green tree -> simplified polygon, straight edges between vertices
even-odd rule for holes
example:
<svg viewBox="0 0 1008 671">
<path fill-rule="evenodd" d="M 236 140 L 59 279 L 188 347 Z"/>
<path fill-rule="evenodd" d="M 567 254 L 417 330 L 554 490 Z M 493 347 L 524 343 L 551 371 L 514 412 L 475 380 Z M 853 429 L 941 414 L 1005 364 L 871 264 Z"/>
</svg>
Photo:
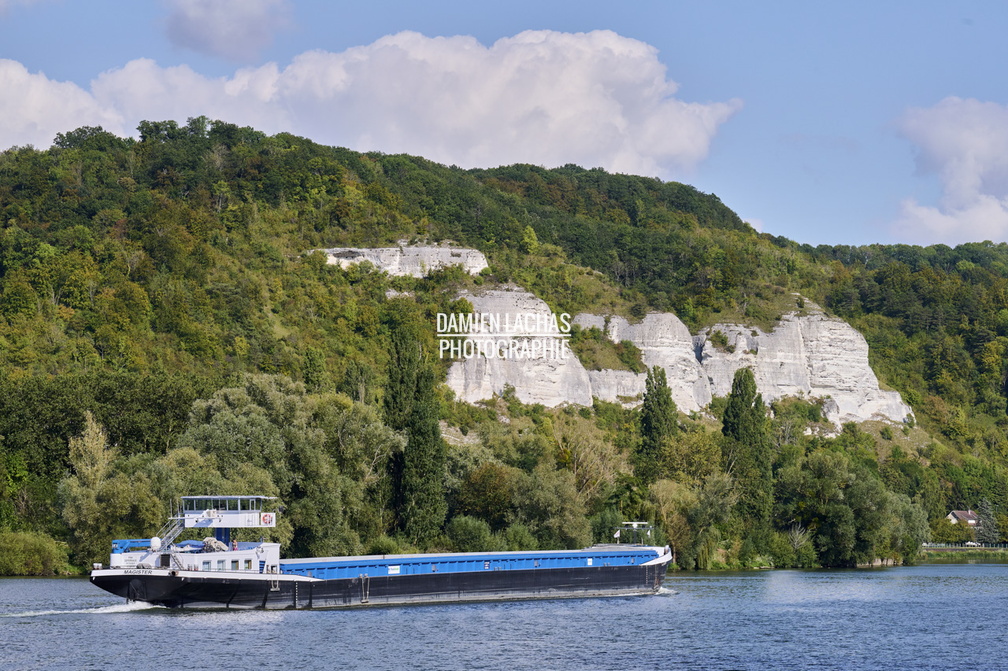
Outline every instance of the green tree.
<svg viewBox="0 0 1008 671">
<path fill-rule="evenodd" d="M 69 460 L 74 472 L 60 483 L 60 499 L 63 519 L 70 529 L 74 542 L 74 554 L 82 563 L 97 560 L 111 540 L 110 525 L 112 521 L 106 514 L 101 500 L 112 474 L 112 464 L 116 457 L 115 451 L 109 446 L 106 432 L 88 411 L 85 415 L 85 427 L 81 435 L 72 437 L 69 442 Z"/>
<path fill-rule="evenodd" d="M 651 485 L 651 495 L 654 501 L 657 520 L 669 541 L 673 556 L 673 563 L 680 563 L 682 551 L 691 547 L 693 542 L 693 529 L 690 524 L 690 513 L 697 506 L 698 498 L 696 491 L 689 486 L 669 480 L 660 480 Z"/>
<path fill-rule="evenodd" d="M 739 491 L 739 511 L 743 520 L 764 530 L 768 526 L 773 503 L 772 456 L 769 424 L 761 395 L 757 390 L 753 371 L 748 368 L 740 368 L 734 375 L 732 387 L 724 413 L 722 428 L 723 440 L 722 455 L 726 471 L 735 478 Z"/>
<path fill-rule="evenodd" d="M 250 375 L 243 378 L 243 386 L 220 389 L 210 400 L 194 402 L 189 429 L 180 437 L 174 453 L 188 449 L 222 478 L 212 486 L 231 488 L 256 486 L 251 491 L 279 494 L 288 509 L 282 519 L 291 525 L 290 552 L 295 555 L 325 555 L 361 552 L 368 543 L 390 529 L 393 521 L 384 513 L 389 503 L 387 464 L 392 455 L 402 450 L 403 438 L 382 424 L 376 410 L 335 393 L 309 394 L 302 385 L 282 376 Z"/>
<path fill-rule="evenodd" d="M 526 226 L 524 229 L 521 244 L 523 251 L 530 254 L 535 254 L 539 249 L 539 241 L 534 229 L 530 226 Z"/>
<path fill-rule="evenodd" d="M 962 523 L 953 523 L 945 517 L 941 517 L 932 520 L 930 524 L 931 537 L 934 542 L 941 543 L 949 543 L 958 544 L 973 541 L 975 536 L 974 531 L 968 524 Z"/>
<path fill-rule="evenodd" d="M 886 526 L 889 536 L 887 540 L 890 550 L 889 554 L 891 558 L 907 563 L 912 563 L 920 556 L 923 543 L 930 541 L 931 535 L 926 514 L 923 508 L 910 500 L 907 496 L 889 492 L 891 516 Z"/>
<path fill-rule="evenodd" d="M 422 544 L 429 542 L 442 528 L 447 512 L 444 483 L 446 454 L 446 448 L 440 432 L 437 402 L 434 393 L 434 369 L 428 365 L 417 372 L 411 411 L 407 426 L 408 439 L 402 458 L 401 502 L 400 517 L 402 528 L 406 535 L 413 543 Z"/>
<path fill-rule="evenodd" d="M 976 531 L 977 541 L 984 544 L 992 544 L 999 543 L 1001 539 L 1001 535 L 998 527 L 994 508 L 990 501 L 986 498 L 981 501 L 977 512 L 978 520 Z"/>
<path fill-rule="evenodd" d="M 502 531 L 514 514 L 513 500 L 516 486 L 522 472 L 516 468 L 493 462 L 488 462 L 476 467 L 467 474 L 461 484 L 457 497 L 457 510 L 464 515 L 477 517 L 489 523 L 493 531 Z"/>
<path fill-rule="evenodd" d="M 645 392 L 640 416 L 641 434 L 641 443 L 636 455 L 636 473 L 647 484 L 658 478 L 662 451 L 668 440 L 678 432 L 677 410 L 669 389 L 665 370 L 658 366 L 649 368 L 646 379 Z"/>
<path fill-rule="evenodd" d="M 517 511 L 518 522 L 525 524 L 536 538 L 539 547 L 543 549 L 561 549 L 583 547 L 591 543 L 592 532 L 582 497 L 577 491 L 574 475 L 566 469 L 557 469 L 545 463 L 535 468 L 532 473 L 524 474 L 518 483 L 514 498 Z"/>
<path fill-rule="evenodd" d="M 453 518 L 446 528 L 447 535 L 455 550 L 461 552 L 478 552 L 495 550 L 497 545 L 489 526 L 486 522 L 480 519 L 462 515 Z"/>
<path fill-rule="evenodd" d="M 689 431 L 680 432 L 674 437 L 667 441 L 661 455 L 661 473 L 679 482 L 699 483 L 707 476 L 720 471 L 722 435 L 709 431 L 701 425 L 692 427 Z"/>
<path fill-rule="evenodd" d="M 819 563 L 827 567 L 851 567 L 888 556 L 912 559 L 928 536 L 923 509 L 904 495 L 896 495 L 886 489 L 880 480 L 867 466 L 853 461 L 844 453 L 820 449 L 813 452 L 800 462 L 781 469 L 777 481 L 778 501 L 777 518 L 784 526 L 799 525 L 807 529 L 813 536 Z"/>
<path fill-rule="evenodd" d="M 323 387 L 327 380 L 327 376 L 325 358 L 322 352 L 316 347 L 310 347 L 305 350 L 303 357 L 303 376 L 304 382 L 307 388 L 313 391 L 318 391 Z"/>
<path fill-rule="evenodd" d="M 35 576 L 56 575 L 66 573 L 69 567 L 65 544 L 60 544 L 46 535 L 35 532 L 22 532 L 0 531 L 0 576 Z"/>
<path fill-rule="evenodd" d="M 565 412 L 554 415 L 552 424 L 557 447 L 557 462 L 574 474 L 578 491 L 589 504 L 602 498 L 614 484 L 617 474 L 626 471 L 627 467 L 624 458 L 609 441 L 605 440 L 596 426 L 592 421 L 579 415 Z"/>
<path fill-rule="evenodd" d="M 69 528 L 73 540 L 72 555 L 76 562 L 83 564 L 104 560 L 107 556 L 110 541 L 117 537 L 132 537 L 158 523 L 163 516 L 162 506 L 153 494 L 149 481 L 145 478 L 137 478 L 114 468 L 119 453 L 109 444 L 107 433 L 90 412 L 85 412 L 85 428 L 81 434 L 69 439 L 69 457 L 73 473 L 62 480 L 58 488 L 58 498 L 63 519 Z"/>
<path fill-rule="evenodd" d="M 718 546 L 722 536 L 722 528 L 727 521 L 738 499 L 736 487 L 729 475 L 722 473 L 716 473 L 707 477 L 697 492 L 697 502 L 687 513 L 687 520 L 693 532 L 692 546 L 686 554 L 684 565 L 688 567 L 694 563 L 697 568 L 703 570 L 710 568 L 716 559 Z"/>
<path fill-rule="evenodd" d="M 386 424 L 395 430 L 400 431 L 406 429 L 409 425 L 418 386 L 418 376 L 421 366 L 422 350 L 419 340 L 408 326 L 401 326 L 392 331 L 390 355 L 387 370 L 387 380 L 383 400 Z"/>
</svg>

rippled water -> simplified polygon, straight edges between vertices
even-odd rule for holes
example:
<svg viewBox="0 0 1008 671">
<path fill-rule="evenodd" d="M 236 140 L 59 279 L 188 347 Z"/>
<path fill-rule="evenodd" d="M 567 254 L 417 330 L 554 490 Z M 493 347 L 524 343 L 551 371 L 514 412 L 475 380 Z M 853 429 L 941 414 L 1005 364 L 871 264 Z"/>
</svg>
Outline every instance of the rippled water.
<svg viewBox="0 0 1008 671">
<path fill-rule="evenodd" d="M 782 571 L 671 575 L 659 596 L 647 597 L 404 607 L 346 611 L 252 611 L 180 612 L 128 604 L 78 579 L 0 579 L 0 669 L 109 669 L 154 665 L 166 669 L 331 668 L 402 669 L 1002 669 L 1008 649 L 1008 565 L 963 565 L 959 564 L 856 571 Z"/>
</svg>

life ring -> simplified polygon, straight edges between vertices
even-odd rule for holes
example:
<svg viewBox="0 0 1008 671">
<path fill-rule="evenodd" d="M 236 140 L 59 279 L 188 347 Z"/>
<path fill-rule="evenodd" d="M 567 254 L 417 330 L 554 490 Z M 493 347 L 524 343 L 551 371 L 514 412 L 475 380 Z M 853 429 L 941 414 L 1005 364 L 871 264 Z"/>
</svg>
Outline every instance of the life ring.
<svg viewBox="0 0 1008 671">
<path fill-rule="evenodd" d="M 272 526 L 274 522 L 274 514 L 269 512 L 262 512 L 261 515 L 261 524 L 264 526 Z"/>
</svg>

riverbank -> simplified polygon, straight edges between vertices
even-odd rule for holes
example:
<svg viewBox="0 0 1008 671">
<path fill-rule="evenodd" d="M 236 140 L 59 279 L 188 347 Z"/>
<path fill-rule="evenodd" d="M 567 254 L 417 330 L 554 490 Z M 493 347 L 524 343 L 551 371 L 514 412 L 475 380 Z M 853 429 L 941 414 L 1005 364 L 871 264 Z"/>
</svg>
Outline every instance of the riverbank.
<svg viewBox="0 0 1008 671">
<path fill-rule="evenodd" d="M 1008 563 L 1008 544 L 1000 544 L 983 546 L 960 544 L 928 544 L 922 550 L 922 561 L 939 562 L 945 560 L 956 562 L 968 560 L 975 560 L 994 563 Z"/>
</svg>

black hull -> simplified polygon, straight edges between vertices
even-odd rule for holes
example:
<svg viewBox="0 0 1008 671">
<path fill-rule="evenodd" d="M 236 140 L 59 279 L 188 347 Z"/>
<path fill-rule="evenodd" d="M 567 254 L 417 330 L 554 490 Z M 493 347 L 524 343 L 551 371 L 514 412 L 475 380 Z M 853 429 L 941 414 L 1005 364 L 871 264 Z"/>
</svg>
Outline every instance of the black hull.
<svg viewBox="0 0 1008 671">
<path fill-rule="evenodd" d="M 197 572 L 156 570 L 141 573 L 109 570 L 93 572 L 91 579 L 96 586 L 128 599 L 174 608 L 304 609 L 313 608 L 342 608 L 409 604 L 653 594 L 660 589 L 666 564 L 649 565 L 587 567 L 502 571 L 443 573 L 328 580 L 312 580 L 282 575 L 264 574 L 260 577 L 230 577 Z"/>
</svg>

